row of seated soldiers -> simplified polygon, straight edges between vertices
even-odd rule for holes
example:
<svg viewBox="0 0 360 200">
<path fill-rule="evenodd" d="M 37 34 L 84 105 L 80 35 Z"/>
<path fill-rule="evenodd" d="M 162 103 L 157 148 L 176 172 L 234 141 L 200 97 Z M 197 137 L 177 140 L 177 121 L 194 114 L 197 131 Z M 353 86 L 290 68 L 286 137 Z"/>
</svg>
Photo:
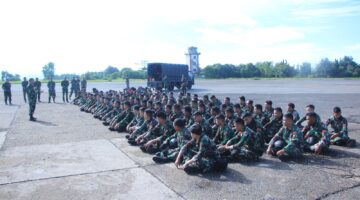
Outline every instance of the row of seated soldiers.
<svg viewBox="0 0 360 200">
<path fill-rule="evenodd" d="M 189 173 L 198 172 L 204 172 L 212 170 L 224 170 L 229 162 L 258 160 L 264 152 L 277 157 L 283 161 L 302 156 L 304 151 L 320 154 L 326 153 L 331 144 L 336 145 L 352 147 L 356 145 L 356 141 L 348 137 L 348 124 L 346 118 L 342 117 L 340 107 L 334 107 L 332 116 L 323 124 L 319 115 L 315 113 L 315 107 L 309 104 L 306 108 L 306 115 L 300 118 L 293 103 L 289 103 L 286 113 L 279 107 L 273 108 L 270 100 L 265 102 L 264 107 L 260 104 L 253 105 L 253 100 L 246 101 L 242 95 L 239 103 L 232 104 L 227 96 L 222 103 L 214 94 L 210 98 L 206 94 L 200 100 L 197 94 L 184 94 L 180 93 L 177 100 L 172 92 L 168 94 L 143 88 L 133 88 L 120 92 L 112 91 L 104 92 L 98 92 L 95 88 L 93 93 L 82 93 L 73 103 L 79 106 L 81 111 L 92 113 L 94 117 L 102 121 L 111 131 L 126 132 L 126 137 L 130 145 L 139 146 L 142 151 L 154 155 L 153 160 L 157 163 L 175 162 L 175 165 Z M 327 130 L 330 125 L 331 131 Z"/>
</svg>

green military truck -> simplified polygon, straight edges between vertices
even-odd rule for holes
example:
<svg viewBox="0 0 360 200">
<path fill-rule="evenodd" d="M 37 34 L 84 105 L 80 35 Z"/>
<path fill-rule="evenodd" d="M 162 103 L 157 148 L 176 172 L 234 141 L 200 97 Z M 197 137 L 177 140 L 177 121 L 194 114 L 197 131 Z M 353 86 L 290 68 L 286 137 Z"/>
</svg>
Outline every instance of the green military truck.
<svg viewBox="0 0 360 200">
<path fill-rule="evenodd" d="M 186 82 L 187 88 L 191 89 L 194 84 L 194 75 L 190 72 L 189 71 L 188 65 L 182 64 L 155 63 L 148 63 L 147 66 L 147 86 L 153 88 L 160 89 L 164 89 L 162 88 L 172 91 L 176 86 L 179 90 L 180 89 L 183 82 Z"/>
</svg>

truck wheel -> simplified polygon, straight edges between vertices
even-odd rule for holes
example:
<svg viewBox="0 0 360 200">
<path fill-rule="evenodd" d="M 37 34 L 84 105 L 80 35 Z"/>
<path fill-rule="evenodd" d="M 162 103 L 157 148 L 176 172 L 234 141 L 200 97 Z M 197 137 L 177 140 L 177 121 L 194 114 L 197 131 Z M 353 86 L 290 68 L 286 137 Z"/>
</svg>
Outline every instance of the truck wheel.
<svg viewBox="0 0 360 200">
<path fill-rule="evenodd" d="M 170 91 L 173 91 L 174 89 L 174 84 L 170 84 L 167 89 Z"/>
<path fill-rule="evenodd" d="M 188 89 L 190 90 L 192 88 L 192 84 L 190 83 L 188 83 L 187 88 Z"/>
<path fill-rule="evenodd" d="M 181 89 L 181 85 L 182 84 L 178 83 L 175 85 L 177 89 Z"/>
</svg>

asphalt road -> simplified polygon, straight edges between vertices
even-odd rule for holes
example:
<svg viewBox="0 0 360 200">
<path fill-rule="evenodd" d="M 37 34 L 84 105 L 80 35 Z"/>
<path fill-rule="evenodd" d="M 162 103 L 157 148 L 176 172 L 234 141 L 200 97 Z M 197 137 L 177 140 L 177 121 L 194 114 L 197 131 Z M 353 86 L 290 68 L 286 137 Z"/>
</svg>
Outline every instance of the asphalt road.
<svg viewBox="0 0 360 200">
<path fill-rule="evenodd" d="M 158 165 L 153 163 L 150 156 L 142 153 L 138 148 L 127 145 L 124 135 L 110 132 L 90 115 L 80 112 L 76 106 L 60 103 L 38 103 L 36 112 L 39 122 L 33 123 L 28 121 L 28 106 L 22 101 L 19 84 L 13 86 L 14 106 L 4 106 L 2 94 L 0 100 L 0 199 L 200 199 L 358 199 L 360 194 L 360 145 L 352 149 L 332 146 L 328 155 L 318 156 L 307 154 L 301 159 L 285 163 L 266 155 L 262 156 L 259 162 L 230 164 L 226 172 L 191 176 L 187 175 L 172 164 Z M 344 116 L 348 118 L 351 137 L 360 142 L 360 81 L 356 80 L 213 80 L 209 81 L 197 81 L 192 91 L 201 94 L 214 94 L 222 99 L 228 95 L 233 102 L 238 102 L 238 97 L 243 95 L 248 99 L 253 99 L 255 103 L 262 103 L 269 99 L 273 100 L 275 106 L 286 108 L 287 102 L 294 102 L 300 114 L 304 114 L 305 105 L 312 103 L 323 120 L 330 116 L 332 108 L 336 105 L 342 107 Z M 125 83 L 89 83 L 88 88 L 121 90 Z M 145 86 L 144 82 L 133 83 L 133 86 Z M 58 84 L 57 90 L 58 102 L 60 102 L 60 89 Z M 44 86 L 43 99 L 48 97 Z"/>
</svg>

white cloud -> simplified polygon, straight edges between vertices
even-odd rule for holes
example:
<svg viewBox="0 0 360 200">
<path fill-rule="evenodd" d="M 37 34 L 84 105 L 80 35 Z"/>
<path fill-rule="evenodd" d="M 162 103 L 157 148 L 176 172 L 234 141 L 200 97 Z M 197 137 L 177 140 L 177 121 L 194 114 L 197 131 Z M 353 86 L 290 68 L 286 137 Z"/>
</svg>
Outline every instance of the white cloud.
<svg viewBox="0 0 360 200">
<path fill-rule="evenodd" d="M 349 16 L 360 15 L 360 5 L 350 5 L 348 6 L 333 7 L 325 8 L 305 9 L 299 10 L 295 10 L 293 13 L 296 17 L 307 18 L 326 17 L 330 17 L 329 16 L 333 17 L 338 16 L 339 17 L 345 16 Z"/>
<path fill-rule="evenodd" d="M 356 51 L 360 50 L 360 44 L 355 44 L 347 46 L 346 45 L 345 49 L 352 50 L 352 51 Z"/>
<path fill-rule="evenodd" d="M 248 29 L 236 28 L 229 30 L 220 30 L 212 28 L 196 28 L 195 31 L 203 34 L 202 39 L 204 43 L 212 42 L 216 43 L 235 44 L 242 46 L 257 46 L 255 47 L 272 45 L 285 42 L 301 39 L 303 39 L 305 35 L 305 29 L 296 27 L 279 26 L 277 27 L 257 27 Z"/>
</svg>

